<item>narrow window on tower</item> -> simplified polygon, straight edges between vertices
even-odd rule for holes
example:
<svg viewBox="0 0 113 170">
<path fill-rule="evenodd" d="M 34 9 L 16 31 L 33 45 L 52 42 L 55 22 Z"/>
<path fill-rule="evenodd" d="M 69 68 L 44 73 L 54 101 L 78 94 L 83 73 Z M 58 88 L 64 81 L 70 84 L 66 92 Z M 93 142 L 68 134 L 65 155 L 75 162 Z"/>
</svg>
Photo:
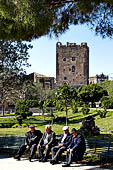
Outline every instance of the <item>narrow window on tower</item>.
<svg viewBox="0 0 113 170">
<path fill-rule="evenodd" d="M 72 61 L 75 61 L 75 57 L 72 57 Z"/>
<path fill-rule="evenodd" d="M 66 61 L 66 58 L 63 58 L 63 61 Z"/>
<path fill-rule="evenodd" d="M 67 77 L 64 77 L 64 80 L 67 80 Z"/>
<path fill-rule="evenodd" d="M 72 66 L 72 72 L 75 72 L 75 66 Z"/>
</svg>

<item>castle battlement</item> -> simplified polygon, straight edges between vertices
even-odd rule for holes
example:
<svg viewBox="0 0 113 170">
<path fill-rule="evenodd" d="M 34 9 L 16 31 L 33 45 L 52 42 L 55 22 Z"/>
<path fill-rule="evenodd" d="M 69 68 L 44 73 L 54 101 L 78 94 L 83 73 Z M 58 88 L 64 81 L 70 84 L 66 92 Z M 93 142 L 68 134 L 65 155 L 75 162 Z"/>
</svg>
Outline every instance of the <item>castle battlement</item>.
<svg viewBox="0 0 113 170">
<path fill-rule="evenodd" d="M 65 48 L 70 47 L 88 47 L 86 42 L 82 42 L 81 45 L 77 45 L 76 43 L 72 43 L 68 42 L 67 43 L 66 45 L 62 45 L 62 43 L 61 42 L 57 42 L 56 46 L 59 47 L 63 48 L 61 47 Z"/>
</svg>

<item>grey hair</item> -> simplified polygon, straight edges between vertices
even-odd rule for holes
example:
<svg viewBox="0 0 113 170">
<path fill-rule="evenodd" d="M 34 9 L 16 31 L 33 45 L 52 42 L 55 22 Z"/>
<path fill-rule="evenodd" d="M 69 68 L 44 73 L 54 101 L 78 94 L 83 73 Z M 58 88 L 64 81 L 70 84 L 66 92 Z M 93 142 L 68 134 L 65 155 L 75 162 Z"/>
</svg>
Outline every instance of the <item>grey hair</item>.
<svg viewBox="0 0 113 170">
<path fill-rule="evenodd" d="M 51 125 L 46 125 L 45 128 L 51 129 Z"/>
</svg>

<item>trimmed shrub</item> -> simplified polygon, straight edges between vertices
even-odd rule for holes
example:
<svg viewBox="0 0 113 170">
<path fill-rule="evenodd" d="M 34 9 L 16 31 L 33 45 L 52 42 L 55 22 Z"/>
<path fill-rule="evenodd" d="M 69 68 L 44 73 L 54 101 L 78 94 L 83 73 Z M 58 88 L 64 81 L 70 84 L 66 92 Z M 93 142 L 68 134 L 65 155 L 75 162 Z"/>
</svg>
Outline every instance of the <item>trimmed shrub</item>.
<svg viewBox="0 0 113 170">
<path fill-rule="evenodd" d="M 107 113 L 107 109 L 105 107 L 104 110 L 98 110 L 97 113 L 99 114 L 100 118 L 105 118 Z"/>
<path fill-rule="evenodd" d="M 15 114 L 18 115 L 19 115 L 24 119 L 26 119 L 27 116 L 32 116 L 32 112 L 28 110 L 30 109 L 29 108 L 28 101 L 21 99 L 17 101 L 16 104 L 16 110 Z"/>
</svg>

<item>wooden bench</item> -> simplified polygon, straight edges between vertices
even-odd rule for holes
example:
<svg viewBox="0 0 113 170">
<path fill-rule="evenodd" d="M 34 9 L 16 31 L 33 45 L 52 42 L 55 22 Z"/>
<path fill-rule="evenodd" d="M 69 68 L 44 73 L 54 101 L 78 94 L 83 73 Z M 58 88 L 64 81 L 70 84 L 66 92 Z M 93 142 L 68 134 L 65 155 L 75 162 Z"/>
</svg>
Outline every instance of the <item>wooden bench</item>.
<svg viewBox="0 0 113 170">
<path fill-rule="evenodd" d="M 107 160 L 108 162 L 109 157 L 111 159 L 113 159 L 113 142 L 111 141 L 99 140 L 95 139 L 91 139 L 87 138 L 88 139 L 85 139 L 86 146 L 86 150 L 85 154 L 88 154 L 92 156 L 92 155 L 96 155 L 100 158 L 101 162 L 104 158 L 106 162 Z M 9 153 L 14 155 L 17 151 L 19 149 L 20 145 L 24 143 L 25 139 L 25 136 L 15 135 L 0 135 L 0 149 L 1 153 L 3 151 L 7 153 L 9 150 Z M 56 144 L 58 141 L 60 136 L 58 134 L 56 137 Z M 65 151 L 64 155 L 66 153 Z"/>
</svg>

